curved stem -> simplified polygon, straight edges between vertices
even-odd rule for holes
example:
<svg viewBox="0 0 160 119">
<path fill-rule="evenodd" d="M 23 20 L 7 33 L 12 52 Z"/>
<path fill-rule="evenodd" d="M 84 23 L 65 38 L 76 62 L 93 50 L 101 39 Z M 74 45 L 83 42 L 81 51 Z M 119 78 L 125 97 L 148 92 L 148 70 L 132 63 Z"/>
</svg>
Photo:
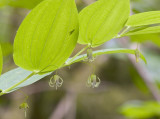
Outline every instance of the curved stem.
<svg viewBox="0 0 160 119">
<path fill-rule="evenodd" d="M 136 50 L 130 49 L 119 48 L 117 49 L 108 49 L 98 50 L 93 52 L 93 56 L 96 56 L 105 54 L 109 54 L 122 53 L 134 54 L 135 56 Z M 79 55 L 80 54 L 86 49 L 88 48 L 88 46 L 84 48 L 72 58 L 69 58 L 68 60 L 69 64 L 66 64 L 66 63 L 60 67 L 60 68 L 70 65 L 74 63 L 79 62 L 83 60 L 87 57 L 87 54 Z M 0 96 L 5 94 L 8 93 L 14 89 L 16 90 L 15 88 L 27 80 L 31 77 L 37 73 L 32 72 L 34 73 L 32 73 L 24 79 L 16 84 L 15 84 L 7 89 L 5 90 L 1 90 L 0 88 Z M 140 58 L 146 63 L 145 57 L 140 53 Z M 54 71 L 49 71 L 44 73 L 48 73 L 51 74 L 48 72 L 52 72 Z"/>
<path fill-rule="evenodd" d="M 126 33 L 130 27 L 129 25 L 128 27 L 127 27 L 123 30 L 121 34 L 120 34 L 116 37 L 114 38 L 118 38 L 122 37 L 122 35 Z"/>
</svg>

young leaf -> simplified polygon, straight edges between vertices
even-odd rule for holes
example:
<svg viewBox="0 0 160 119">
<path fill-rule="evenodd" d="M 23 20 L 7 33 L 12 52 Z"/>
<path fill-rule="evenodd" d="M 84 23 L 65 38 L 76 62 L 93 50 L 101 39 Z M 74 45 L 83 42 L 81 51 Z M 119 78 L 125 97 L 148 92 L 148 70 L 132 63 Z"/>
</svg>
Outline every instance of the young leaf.
<svg viewBox="0 0 160 119">
<path fill-rule="evenodd" d="M 128 36 L 133 35 L 146 34 L 159 33 L 160 33 L 160 26 L 152 26 L 154 27 L 149 27 L 141 30 L 131 31 L 121 36 Z"/>
<path fill-rule="evenodd" d="M 0 75 L 1 75 L 3 64 L 3 57 L 1 48 L 1 44 L 0 47 Z"/>
<path fill-rule="evenodd" d="M 151 12 L 146 12 L 137 14 L 130 16 L 126 24 L 126 26 L 138 26 L 147 25 L 156 24 L 160 23 L 160 11 L 149 11 Z"/>
<path fill-rule="evenodd" d="M 32 71 L 36 73 L 40 73 L 48 71 L 52 71 L 60 67 L 70 55 L 75 47 L 76 43 L 77 43 L 78 31 L 79 28 L 78 23 L 78 14 L 74 0 L 44 0 L 44 1 L 34 8 L 24 20 L 19 29 L 16 36 L 14 43 L 14 60 L 17 65 L 27 70 L 28 70 Z"/>
<path fill-rule="evenodd" d="M 98 46 L 111 39 L 120 32 L 120 31 L 123 27 L 129 16 L 130 10 L 130 4 L 129 0 L 100 0 L 96 2 L 83 9 L 80 13 L 79 17 L 80 23 L 80 34 L 78 42 L 81 44 L 86 44 L 92 47 L 94 47 Z"/>
</svg>

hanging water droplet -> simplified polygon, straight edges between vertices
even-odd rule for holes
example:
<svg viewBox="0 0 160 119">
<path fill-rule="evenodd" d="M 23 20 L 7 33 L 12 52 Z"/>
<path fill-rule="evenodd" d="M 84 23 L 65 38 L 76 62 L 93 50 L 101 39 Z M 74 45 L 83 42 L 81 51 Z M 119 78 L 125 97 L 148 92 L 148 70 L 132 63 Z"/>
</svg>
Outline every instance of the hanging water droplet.
<svg viewBox="0 0 160 119">
<path fill-rule="evenodd" d="M 56 87 L 56 91 L 57 89 L 57 88 L 62 86 L 63 82 L 63 80 L 59 75 L 55 75 L 51 77 L 49 84 L 50 87 Z"/>
<path fill-rule="evenodd" d="M 99 77 L 98 77 L 94 74 L 93 74 L 88 78 L 87 82 L 87 86 L 90 87 L 94 88 L 99 87 L 100 83 L 101 82 Z"/>
</svg>

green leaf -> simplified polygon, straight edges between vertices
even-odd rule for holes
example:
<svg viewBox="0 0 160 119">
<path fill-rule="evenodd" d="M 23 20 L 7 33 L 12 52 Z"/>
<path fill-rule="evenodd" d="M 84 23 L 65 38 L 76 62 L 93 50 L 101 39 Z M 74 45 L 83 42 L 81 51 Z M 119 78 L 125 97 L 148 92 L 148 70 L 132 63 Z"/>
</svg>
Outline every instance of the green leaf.
<svg viewBox="0 0 160 119">
<path fill-rule="evenodd" d="M 1 75 L 3 64 L 3 57 L 1 48 L 1 44 L 0 47 L 0 75 Z"/>
<path fill-rule="evenodd" d="M 135 26 L 139 26 L 146 25 L 156 24 L 160 23 L 160 11 L 149 11 L 151 12 L 146 12 L 137 14 L 130 16 L 126 24 L 126 26 L 133 26 L 131 27 Z"/>
<path fill-rule="evenodd" d="M 80 23 L 80 34 L 78 42 L 81 44 L 86 44 L 92 47 L 95 47 L 100 45 L 107 41 L 112 39 L 113 37 L 117 35 L 124 26 L 129 16 L 130 12 L 130 4 L 129 0 L 100 0 L 96 2 L 83 9 L 80 13 L 79 17 Z"/>
<path fill-rule="evenodd" d="M 124 36 L 136 35 L 143 34 L 149 34 L 156 33 L 160 33 L 160 26 L 152 26 L 154 27 L 150 27 L 140 30 L 133 31 L 127 32 L 128 33 L 121 35 Z"/>
<path fill-rule="evenodd" d="M 121 108 L 120 112 L 125 116 L 129 118 L 138 119 L 147 119 L 152 118 L 156 116 L 158 116 L 159 118 L 160 114 L 159 112 L 160 104 L 158 102 L 154 102 L 150 101 L 146 102 L 142 102 L 134 101 L 136 102 L 128 103 L 124 104 Z"/>
<path fill-rule="evenodd" d="M 146 34 L 134 35 L 130 36 L 131 41 L 136 42 L 144 43 L 145 42 L 151 42 L 158 46 L 159 48 L 160 46 L 160 34 L 158 33 L 154 33 L 156 34 Z"/>
<path fill-rule="evenodd" d="M 26 80 L 23 82 L 22 81 L 29 75 L 33 72 L 29 71 L 28 71 L 21 68 L 18 68 L 14 69 L 4 74 L 0 77 L 0 90 L 2 90 L 2 93 L 9 93 L 25 86 L 35 83 L 37 81 L 38 81 L 44 77 L 51 74 L 52 73 L 48 73 L 41 75 L 35 75 L 31 77 L 27 80 Z M 135 50 L 119 48 L 117 49 L 107 49 L 95 51 L 93 52 L 93 56 L 96 56 L 104 54 L 122 53 L 124 53 L 135 54 Z M 87 54 L 83 54 L 85 55 L 81 55 L 77 57 L 69 64 L 67 62 L 68 62 L 73 58 L 69 58 L 63 66 L 59 67 L 61 68 L 72 64 L 83 60 L 87 57 Z M 140 57 L 146 64 L 146 60 L 145 57 L 141 54 L 140 53 Z M 20 83 L 21 81 L 22 83 L 20 85 L 16 85 L 16 84 Z M 15 85 L 17 86 L 13 87 Z M 10 89 L 9 90 L 9 91 L 6 90 Z"/>
<path fill-rule="evenodd" d="M 78 20 L 78 14 L 74 0 L 46 0 L 41 3 L 29 13 L 29 15 L 25 18 L 18 31 L 14 42 L 14 60 L 17 65 L 27 70 L 28 70 L 32 71 L 36 73 L 40 73 L 48 71 L 53 71 L 61 66 L 68 58 L 71 54 L 77 42 L 79 29 Z"/>
<path fill-rule="evenodd" d="M 11 43 L 7 42 L 1 42 L 1 47 L 3 54 L 3 56 L 7 56 L 13 53 L 13 47 Z"/>
<path fill-rule="evenodd" d="M 3 6 L 9 6 L 23 8 L 32 9 L 33 8 L 37 5 L 42 1 L 44 0 L 1 0 L 0 3 L 0 7 Z"/>
</svg>

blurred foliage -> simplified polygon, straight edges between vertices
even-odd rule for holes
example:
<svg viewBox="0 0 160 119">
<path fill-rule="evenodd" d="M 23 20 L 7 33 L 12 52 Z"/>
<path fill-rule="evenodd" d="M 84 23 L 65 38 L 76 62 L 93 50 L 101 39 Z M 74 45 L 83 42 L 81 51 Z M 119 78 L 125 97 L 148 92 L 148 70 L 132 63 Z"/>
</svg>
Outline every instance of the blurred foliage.
<svg viewBox="0 0 160 119">
<path fill-rule="evenodd" d="M 13 50 L 13 47 L 11 43 L 7 42 L 2 42 L 1 44 L 3 56 L 7 56 L 11 54 L 12 54 Z"/>
<path fill-rule="evenodd" d="M 0 0 L 0 7 L 5 6 L 9 6 L 23 8 L 32 9 L 33 8 L 42 1 L 44 0 Z"/>
<path fill-rule="evenodd" d="M 131 0 L 131 4 L 133 13 L 138 13 L 142 12 L 153 11 L 160 10 L 160 0 Z M 148 34 L 142 35 L 144 34 L 140 35 L 135 35 L 130 37 L 131 39 L 131 41 L 136 42 L 143 43 L 147 42 L 151 42 L 156 45 L 160 47 L 160 40 L 159 42 L 160 38 L 160 33 L 155 33 L 157 34 Z"/>
<path fill-rule="evenodd" d="M 159 119 L 160 115 L 160 103 L 151 101 L 147 102 L 143 102 L 135 101 L 133 102 L 127 103 L 122 106 L 120 110 L 121 113 L 128 118 L 137 119 L 148 119 L 152 118 Z"/>
<path fill-rule="evenodd" d="M 131 4 L 133 12 L 136 13 L 150 11 L 159 10 L 160 8 L 159 4 L 160 6 L 160 0 L 131 0 Z"/>
</svg>

